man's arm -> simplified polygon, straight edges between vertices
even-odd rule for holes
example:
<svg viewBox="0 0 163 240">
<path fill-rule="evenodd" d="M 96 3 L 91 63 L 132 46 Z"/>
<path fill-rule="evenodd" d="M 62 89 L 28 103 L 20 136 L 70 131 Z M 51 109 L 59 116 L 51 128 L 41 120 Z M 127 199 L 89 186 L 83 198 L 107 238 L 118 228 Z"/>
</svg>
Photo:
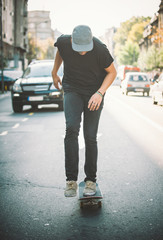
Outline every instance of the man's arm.
<svg viewBox="0 0 163 240">
<path fill-rule="evenodd" d="M 106 91 L 110 86 L 114 80 L 116 76 L 117 73 L 113 63 L 107 68 L 105 68 L 105 70 L 107 73 L 101 86 L 98 90 L 102 95 L 104 95 Z M 95 93 L 90 99 L 88 105 L 88 107 L 91 111 L 98 110 L 102 101 L 102 96 L 99 95 L 101 94 Z"/>
<path fill-rule="evenodd" d="M 59 85 L 59 84 L 62 85 L 61 79 L 60 78 L 57 74 L 58 70 L 61 65 L 63 61 L 60 55 L 58 49 L 56 55 L 54 65 L 52 72 L 52 74 L 53 82 L 55 87 L 60 90 Z"/>
<path fill-rule="evenodd" d="M 99 92 L 103 93 L 101 94 L 103 95 L 113 82 L 117 74 L 116 70 L 113 63 L 107 68 L 105 68 L 105 70 L 107 73 L 106 77 L 105 77 L 103 82 L 100 88 L 99 87 Z"/>
</svg>

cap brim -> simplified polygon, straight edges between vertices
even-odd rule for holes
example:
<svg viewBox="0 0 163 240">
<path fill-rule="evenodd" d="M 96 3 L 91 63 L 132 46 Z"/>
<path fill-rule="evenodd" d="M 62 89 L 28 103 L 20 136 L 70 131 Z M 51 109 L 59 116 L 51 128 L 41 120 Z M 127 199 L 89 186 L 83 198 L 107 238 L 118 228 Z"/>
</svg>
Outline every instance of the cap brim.
<svg viewBox="0 0 163 240">
<path fill-rule="evenodd" d="M 72 49 L 75 51 L 80 52 L 87 51 L 91 51 L 93 48 L 93 41 L 90 42 L 92 43 L 85 45 L 81 45 L 75 44 L 72 40 Z"/>
</svg>

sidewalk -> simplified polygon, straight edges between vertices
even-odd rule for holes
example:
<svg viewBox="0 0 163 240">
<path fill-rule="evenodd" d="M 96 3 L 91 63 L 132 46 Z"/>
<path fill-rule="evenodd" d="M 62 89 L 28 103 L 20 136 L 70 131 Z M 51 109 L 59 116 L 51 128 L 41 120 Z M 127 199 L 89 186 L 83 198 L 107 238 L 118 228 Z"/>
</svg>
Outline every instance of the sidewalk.
<svg viewBox="0 0 163 240">
<path fill-rule="evenodd" d="M 2 93 L 0 90 L 0 100 L 6 97 L 10 96 L 11 92 L 9 91 Z"/>
</svg>

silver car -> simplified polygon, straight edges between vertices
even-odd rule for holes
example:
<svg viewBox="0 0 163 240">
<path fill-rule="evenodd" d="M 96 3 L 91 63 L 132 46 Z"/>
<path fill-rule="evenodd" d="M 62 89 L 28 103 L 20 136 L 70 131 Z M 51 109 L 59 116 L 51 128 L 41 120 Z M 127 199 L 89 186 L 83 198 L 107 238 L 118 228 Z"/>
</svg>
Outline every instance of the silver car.
<svg viewBox="0 0 163 240">
<path fill-rule="evenodd" d="M 125 79 L 122 81 L 121 86 L 122 93 L 128 95 L 129 92 L 139 92 L 143 93 L 143 97 L 144 96 L 146 92 L 147 96 L 149 96 L 150 88 L 150 82 L 146 73 L 140 72 L 127 72 L 126 75 Z"/>
<path fill-rule="evenodd" d="M 163 72 L 156 81 L 154 85 L 153 84 L 151 88 L 151 92 L 153 103 L 154 104 L 158 104 L 163 105 Z"/>
</svg>

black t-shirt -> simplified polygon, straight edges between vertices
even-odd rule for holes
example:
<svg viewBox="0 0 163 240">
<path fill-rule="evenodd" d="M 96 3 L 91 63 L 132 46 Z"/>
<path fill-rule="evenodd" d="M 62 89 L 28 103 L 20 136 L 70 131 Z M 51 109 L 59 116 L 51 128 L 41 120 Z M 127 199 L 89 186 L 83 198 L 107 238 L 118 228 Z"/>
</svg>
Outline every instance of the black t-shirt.
<svg viewBox="0 0 163 240">
<path fill-rule="evenodd" d="M 54 44 L 58 49 L 64 63 L 64 74 L 62 82 L 63 87 L 64 91 L 75 91 L 82 94 L 90 95 L 95 93 L 100 87 L 107 73 L 104 68 L 108 68 L 113 61 L 113 59 L 108 50 L 106 46 L 101 41 L 94 37 L 93 40 L 94 45 L 93 50 L 88 52 L 84 55 L 81 55 L 77 52 L 72 49 L 71 40 L 71 35 L 63 35 L 58 38 L 56 43 Z"/>
</svg>

